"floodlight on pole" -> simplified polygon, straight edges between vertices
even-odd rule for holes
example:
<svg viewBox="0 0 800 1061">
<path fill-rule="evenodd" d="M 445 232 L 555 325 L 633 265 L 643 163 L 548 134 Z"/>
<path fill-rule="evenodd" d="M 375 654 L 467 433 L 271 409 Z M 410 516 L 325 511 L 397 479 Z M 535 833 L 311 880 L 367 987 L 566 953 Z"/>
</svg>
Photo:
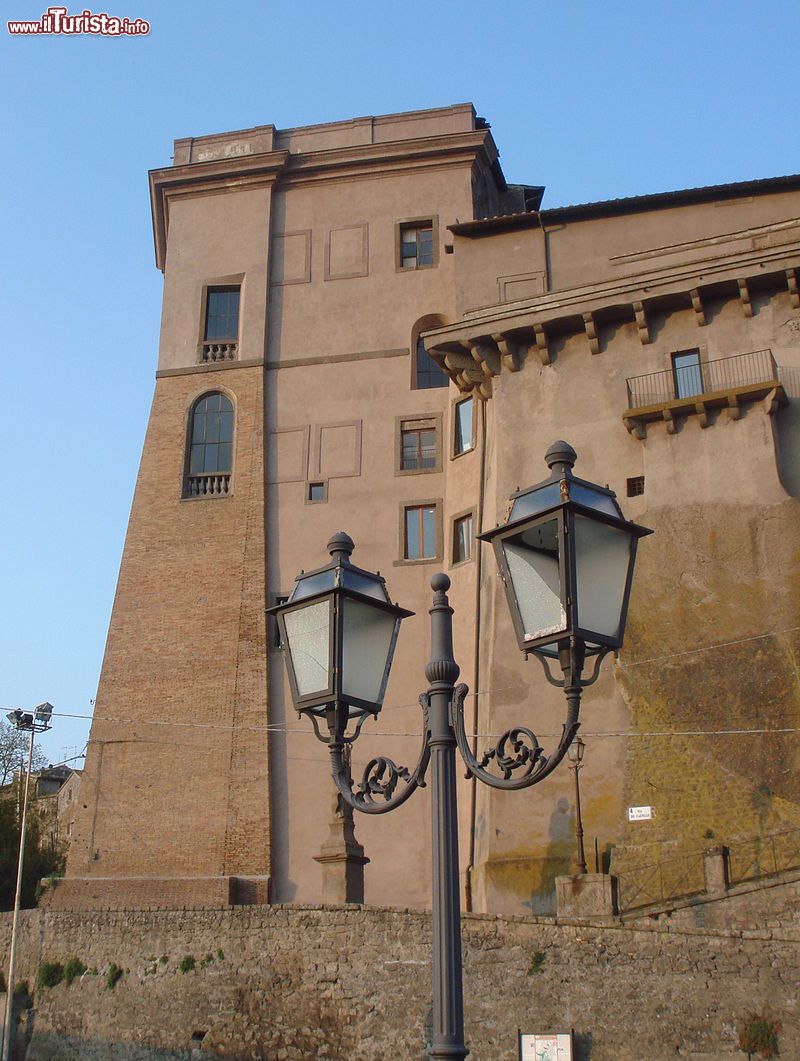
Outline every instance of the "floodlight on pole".
<svg viewBox="0 0 800 1061">
<path fill-rule="evenodd" d="M 29 732 L 28 764 L 25 778 L 16 887 L 12 925 L 5 1016 L 2 1046 L 2 1061 L 9 1061 L 11 1043 L 17 935 L 27 827 L 27 812 L 35 733 L 50 730 L 53 707 L 48 701 L 35 707 L 34 714 L 17 709 L 7 714 L 8 721 L 22 732 Z"/>
</svg>

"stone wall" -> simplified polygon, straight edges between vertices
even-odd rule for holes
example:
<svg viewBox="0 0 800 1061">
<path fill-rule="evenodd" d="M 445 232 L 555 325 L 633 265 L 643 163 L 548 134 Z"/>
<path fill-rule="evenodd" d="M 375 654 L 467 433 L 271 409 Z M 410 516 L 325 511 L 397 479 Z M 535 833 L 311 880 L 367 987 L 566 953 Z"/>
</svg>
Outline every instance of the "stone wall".
<svg viewBox="0 0 800 1061">
<path fill-rule="evenodd" d="M 27 1061 L 194 1058 L 263 1059 L 421 1059 L 430 1023 L 430 922 L 425 913 L 372 908 L 263 906 L 220 910 L 83 913 L 31 911 L 22 915 L 18 979 L 35 983 L 38 962 L 80 958 L 90 970 L 71 984 L 36 990 Z M 782 1023 L 781 1056 L 800 1057 L 800 1022 L 795 1008 L 800 968 L 798 945 L 775 928 L 767 940 L 746 932 L 668 927 L 656 922 L 596 927 L 541 918 L 507 919 L 470 915 L 464 918 L 466 1028 L 472 1059 L 502 1059 L 515 1056 L 517 1030 L 576 1030 L 576 1061 L 638 1061 L 679 1056 L 711 1059 L 737 1055 L 737 1025 L 750 1014 L 767 1012 Z M 0 929 L 0 950 L 7 951 L 11 915 L 4 915 Z M 112 962 L 124 971 L 113 990 L 107 986 L 107 971 Z"/>
</svg>

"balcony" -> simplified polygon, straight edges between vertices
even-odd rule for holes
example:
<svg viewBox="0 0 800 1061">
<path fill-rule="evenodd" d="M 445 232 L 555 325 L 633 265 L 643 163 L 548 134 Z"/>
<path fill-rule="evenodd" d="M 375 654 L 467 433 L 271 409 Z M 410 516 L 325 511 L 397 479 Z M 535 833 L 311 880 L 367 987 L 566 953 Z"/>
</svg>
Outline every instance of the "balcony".
<svg viewBox="0 0 800 1061">
<path fill-rule="evenodd" d="M 237 359 L 238 344 L 236 340 L 204 340 L 201 345 L 199 363 L 214 363 L 226 361 L 232 361 Z"/>
<path fill-rule="evenodd" d="M 191 498 L 199 497 L 226 496 L 229 492 L 231 472 L 224 473 L 211 473 L 191 474 L 186 477 L 186 483 L 184 497 Z"/>
<path fill-rule="evenodd" d="M 629 432 L 641 439 L 645 438 L 647 422 L 665 421 L 669 434 L 677 431 L 676 416 L 698 415 L 702 428 L 710 426 L 709 410 L 726 407 L 731 419 L 740 419 L 742 404 L 767 398 L 765 408 L 770 414 L 786 402 L 786 395 L 780 380 L 778 369 L 771 351 L 767 349 L 709 361 L 681 362 L 678 356 L 673 369 L 627 378 L 628 411 L 623 414 L 623 420 Z"/>
</svg>

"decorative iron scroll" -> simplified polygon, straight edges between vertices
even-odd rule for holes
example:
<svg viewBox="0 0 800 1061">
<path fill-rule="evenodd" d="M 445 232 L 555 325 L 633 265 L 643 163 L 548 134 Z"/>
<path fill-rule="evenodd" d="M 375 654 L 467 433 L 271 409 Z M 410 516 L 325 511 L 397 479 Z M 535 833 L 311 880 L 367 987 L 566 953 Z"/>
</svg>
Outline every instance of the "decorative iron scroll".
<svg viewBox="0 0 800 1061">
<path fill-rule="evenodd" d="M 430 760 L 429 737 L 429 703 L 427 694 L 422 694 L 419 699 L 423 714 L 422 746 L 417 764 L 413 771 L 398 765 L 389 757 L 377 756 L 370 760 L 363 772 L 360 783 L 353 789 L 349 766 L 345 759 L 344 744 L 333 741 L 329 743 L 333 777 L 342 796 L 349 806 L 368 814 L 383 814 L 403 804 L 417 788 L 425 787 L 425 774 Z M 398 785 L 402 780 L 403 784 L 398 792 Z"/>
<path fill-rule="evenodd" d="M 460 753 L 467 767 L 467 777 L 476 777 L 491 787 L 508 790 L 524 789 L 537 783 L 552 772 L 564 756 L 578 729 L 577 711 L 580 694 L 580 687 L 569 689 L 572 700 L 557 749 L 550 757 L 545 756 L 536 736 L 528 727 L 516 726 L 503 733 L 495 745 L 489 748 L 480 760 L 473 755 L 466 732 L 464 718 L 464 702 L 469 688 L 464 684 L 460 684 L 455 688 L 451 708 L 451 721 Z M 487 768 L 493 761 L 501 771 L 502 777 L 490 772 Z"/>
</svg>

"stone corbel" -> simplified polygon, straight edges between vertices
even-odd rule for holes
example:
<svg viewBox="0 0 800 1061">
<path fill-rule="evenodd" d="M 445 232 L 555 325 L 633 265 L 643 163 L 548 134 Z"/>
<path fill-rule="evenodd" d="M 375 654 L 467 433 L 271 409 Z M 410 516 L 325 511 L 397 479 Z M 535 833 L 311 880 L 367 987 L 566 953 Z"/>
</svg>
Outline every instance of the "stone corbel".
<svg viewBox="0 0 800 1061">
<path fill-rule="evenodd" d="M 639 337 L 642 344 L 646 345 L 651 343 L 651 339 L 646 312 L 642 302 L 634 302 L 633 305 Z"/>
<path fill-rule="evenodd" d="M 664 409 L 662 412 L 662 417 L 666 424 L 667 433 L 674 434 L 677 432 L 677 424 L 672 410 L 668 409 Z"/>
<path fill-rule="evenodd" d="M 701 428 L 706 428 L 710 426 L 707 406 L 701 401 L 695 402 L 695 409 Z"/>
<path fill-rule="evenodd" d="M 743 414 L 737 396 L 732 394 L 728 396 L 727 402 L 728 406 L 728 416 L 730 420 L 739 420 Z"/>
<path fill-rule="evenodd" d="M 521 369 L 519 344 L 514 340 L 501 334 L 495 334 L 491 337 L 497 345 L 501 358 L 503 366 L 514 373 Z"/>
<path fill-rule="evenodd" d="M 630 435 L 641 441 L 645 440 L 647 436 L 647 428 L 645 422 L 626 418 L 624 421 L 626 428 Z"/>
<path fill-rule="evenodd" d="M 547 337 L 543 326 L 538 323 L 533 324 L 535 343 L 542 365 L 547 365 L 551 364 L 551 359 Z"/>
<path fill-rule="evenodd" d="M 792 308 L 800 308 L 800 291 L 798 288 L 798 273 L 796 269 L 792 268 L 786 270 L 786 275 Z"/>
<path fill-rule="evenodd" d="M 774 415 L 783 403 L 777 388 L 773 388 L 765 397 L 762 404 L 764 411 L 770 416 Z"/>
<path fill-rule="evenodd" d="M 745 317 L 753 318 L 753 309 L 748 284 L 746 279 L 737 279 L 740 299 L 742 304 Z"/>
<path fill-rule="evenodd" d="M 594 355 L 599 354 L 600 350 L 599 341 L 597 334 L 595 321 L 592 313 L 583 313 L 583 320 L 591 352 Z"/>
<path fill-rule="evenodd" d="M 705 326 L 707 323 L 704 307 L 699 289 L 695 288 L 690 290 L 690 295 L 698 326 Z"/>
<path fill-rule="evenodd" d="M 491 339 L 485 338 L 467 341 L 464 345 L 469 350 L 473 360 L 479 367 L 484 377 L 488 379 L 500 374 L 501 366 L 501 355 L 495 343 Z"/>
</svg>

